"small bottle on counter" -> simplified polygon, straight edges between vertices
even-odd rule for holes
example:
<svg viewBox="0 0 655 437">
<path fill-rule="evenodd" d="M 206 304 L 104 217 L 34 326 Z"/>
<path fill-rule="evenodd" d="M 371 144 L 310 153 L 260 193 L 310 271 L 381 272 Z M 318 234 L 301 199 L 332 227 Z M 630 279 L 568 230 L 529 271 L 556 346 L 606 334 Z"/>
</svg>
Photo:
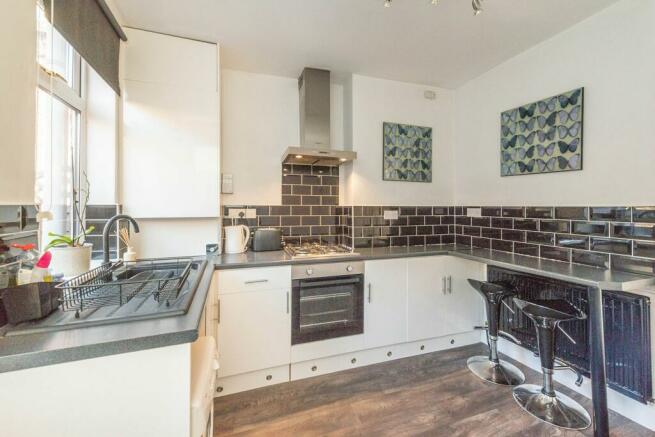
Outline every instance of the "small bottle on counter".
<svg viewBox="0 0 655 437">
<path fill-rule="evenodd" d="M 52 257 L 51 253 L 47 250 L 39 259 L 33 270 L 31 272 L 30 282 L 34 283 L 37 282 L 52 282 L 52 277 L 50 274 L 49 267 Z"/>
<path fill-rule="evenodd" d="M 137 257 L 137 256 L 136 252 L 132 246 L 128 246 L 126 252 L 124 252 L 123 256 L 123 260 L 126 262 L 132 262 L 136 261 Z"/>
</svg>

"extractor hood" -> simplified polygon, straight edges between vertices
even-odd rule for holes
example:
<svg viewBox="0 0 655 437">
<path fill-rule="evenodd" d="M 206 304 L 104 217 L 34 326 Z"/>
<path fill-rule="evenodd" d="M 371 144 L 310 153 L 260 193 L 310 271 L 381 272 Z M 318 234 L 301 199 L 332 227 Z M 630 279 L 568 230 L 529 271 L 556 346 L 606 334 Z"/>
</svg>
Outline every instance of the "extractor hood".
<svg viewBox="0 0 655 437">
<path fill-rule="evenodd" d="M 340 165 L 356 158 L 357 152 L 332 149 L 330 138 L 330 72 L 325 70 L 305 68 L 298 80 L 300 111 L 300 145 L 288 147 L 282 158 L 282 163 L 318 165 Z"/>
</svg>

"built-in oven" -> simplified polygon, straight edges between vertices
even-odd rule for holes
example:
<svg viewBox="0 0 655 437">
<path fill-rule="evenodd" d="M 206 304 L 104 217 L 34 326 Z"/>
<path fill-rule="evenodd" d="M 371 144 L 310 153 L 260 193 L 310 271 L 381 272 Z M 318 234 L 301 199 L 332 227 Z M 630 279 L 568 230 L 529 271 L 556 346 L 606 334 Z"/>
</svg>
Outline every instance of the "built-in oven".
<svg viewBox="0 0 655 437">
<path fill-rule="evenodd" d="M 363 333 L 364 327 L 364 264 L 361 260 L 352 262 L 319 263 L 307 265 L 292 265 L 292 345 L 327 339 L 359 334 Z"/>
</svg>

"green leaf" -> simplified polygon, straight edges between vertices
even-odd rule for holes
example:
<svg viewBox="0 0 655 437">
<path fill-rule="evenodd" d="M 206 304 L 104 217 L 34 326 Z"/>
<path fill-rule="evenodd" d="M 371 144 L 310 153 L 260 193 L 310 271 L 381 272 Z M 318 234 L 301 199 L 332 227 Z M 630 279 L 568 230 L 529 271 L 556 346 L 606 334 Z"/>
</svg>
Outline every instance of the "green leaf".
<svg viewBox="0 0 655 437">
<path fill-rule="evenodd" d="M 73 245 L 71 240 L 68 238 L 65 239 L 59 238 L 50 241 L 50 243 L 46 246 L 45 250 L 47 250 L 55 246 L 61 245 L 61 244 L 69 246 Z"/>
<path fill-rule="evenodd" d="M 71 237 L 59 234 L 54 233 L 49 231 L 48 236 L 55 237 L 60 240 L 64 240 L 65 243 L 71 245 L 73 244 L 73 240 Z"/>
</svg>

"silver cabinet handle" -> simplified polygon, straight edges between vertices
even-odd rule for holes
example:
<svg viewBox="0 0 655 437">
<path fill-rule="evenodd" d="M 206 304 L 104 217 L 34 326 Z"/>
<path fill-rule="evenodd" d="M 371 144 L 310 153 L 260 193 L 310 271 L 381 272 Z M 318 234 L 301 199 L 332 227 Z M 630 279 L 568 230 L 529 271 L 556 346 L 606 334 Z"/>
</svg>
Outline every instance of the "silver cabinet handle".
<svg viewBox="0 0 655 437">
<path fill-rule="evenodd" d="M 452 276 L 448 276 L 448 293 L 451 294 L 452 294 Z"/>
<path fill-rule="evenodd" d="M 260 280 L 255 280 L 245 281 L 244 284 L 249 284 L 264 283 L 268 282 L 268 279 L 258 279 Z"/>
<path fill-rule="evenodd" d="M 370 282 L 368 285 L 368 303 L 371 303 L 371 295 L 372 285 Z"/>
<path fill-rule="evenodd" d="M 221 307 L 220 302 L 221 304 L 220 298 L 217 303 L 217 321 L 219 325 L 221 321 Z"/>
<path fill-rule="evenodd" d="M 289 314 L 290 308 L 290 302 L 289 297 L 290 299 L 290 294 L 288 291 L 286 294 L 286 313 Z"/>
<path fill-rule="evenodd" d="M 447 281 L 445 276 L 443 277 L 442 278 L 442 293 L 445 294 L 447 293 L 446 288 L 446 281 Z"/>
</svg>

